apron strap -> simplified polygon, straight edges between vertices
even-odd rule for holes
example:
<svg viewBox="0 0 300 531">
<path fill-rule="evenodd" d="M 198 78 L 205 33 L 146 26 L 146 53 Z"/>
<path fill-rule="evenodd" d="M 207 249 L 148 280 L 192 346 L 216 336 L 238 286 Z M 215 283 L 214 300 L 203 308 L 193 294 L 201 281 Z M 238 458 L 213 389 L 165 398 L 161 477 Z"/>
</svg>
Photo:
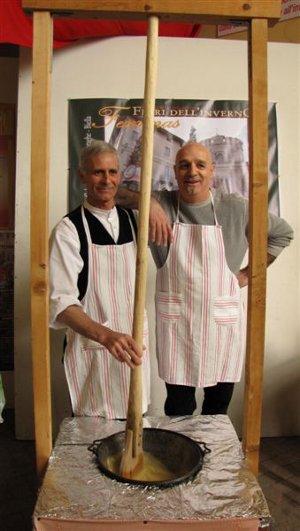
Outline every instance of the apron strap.
<svg viewBox="0 0 300 531">
<path fill-rule="evenodd" d="M 136 244 L 137 236 L 137 224 L 135 216 L 132 210 L 130 209 L 127 210 L 116 205 L 117 211 L 119 216 L 120 224 L 120 229 L 119 233 L 118 244 L 127 243 L 130 241 L 134 241 Z M 132 240 L 129 240 L 129 233 L 126 221 L 128 220 L 131 231 Z"/>
<path fill-rule="evenodd" d="M 216 227 L 217 226 L 219 226 L 219 224 L 217 218 L 215 207 L 214 199 L 211 189 L 209 191 L 211 199 L 212 206 L 214 217 Z"/>
<path fill-rule="evenodd" d="M 82 204 L 81 207 L 81 214 L 83 225 L 84 228 L 87 241 L 87 244 L 90 245 L 91 245 L 92 241 L 89 226 L 84 212 L 84 208 Z"/>
</svg>

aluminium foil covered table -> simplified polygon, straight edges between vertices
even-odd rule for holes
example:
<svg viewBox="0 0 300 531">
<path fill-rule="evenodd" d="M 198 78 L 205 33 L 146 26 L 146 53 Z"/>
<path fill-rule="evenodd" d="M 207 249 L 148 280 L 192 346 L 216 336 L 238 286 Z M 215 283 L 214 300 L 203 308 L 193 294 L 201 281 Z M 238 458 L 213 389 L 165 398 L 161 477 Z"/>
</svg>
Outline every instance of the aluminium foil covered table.
<svg viewBox="0 0 300 531">
<path fill-rule="evenodd" d="M 198 442 L 203 441 L 212 451 L 204 457 L 204 465 L 193 481 L 163 489 L 126 484 L 107 477 L 100 472 L 95 455 L 87 449 L 94 441 L 125 430 L 125 421 L 112 421 L 95 417 L 77 417 L 64 419 L 59 432 L 38 497 L 33 516 L 34 527 L 38 531 L 52 530 L 87 531 L 143 530 L 148 531 L 202 530 L 213 531 L 252 531 L 269 528 L 271 518 L 266 501 L 255 477 L 249 469 L 244 458 L 239 439 L 228 416 L 224 415 L 206 416 L 166 417 L 147 417 L 143 418 L 144 426 L 172 430 L 183 434 Z"/>
</svg>

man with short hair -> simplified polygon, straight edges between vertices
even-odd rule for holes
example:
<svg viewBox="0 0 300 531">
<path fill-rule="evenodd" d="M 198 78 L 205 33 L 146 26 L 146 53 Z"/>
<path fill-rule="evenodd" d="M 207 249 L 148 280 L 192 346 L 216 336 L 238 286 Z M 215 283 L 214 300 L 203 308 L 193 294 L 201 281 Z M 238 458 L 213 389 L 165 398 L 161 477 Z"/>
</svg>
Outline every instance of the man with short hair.
<svg viewBox="0 0 300 531">
<path fill-rule="evenodd" d="M 144 339 L 145 349 L 143 353 L 131 335 L 132 331 L 136 253 L 136 221 L 134 212 L 115 206 L 115 198 L 120 182 L 120 172 L 118 154 L 115 148 L 102 141 L 95 141 L 81 151 L 79 174 L 86 188 L 86 199 L 83 204 L 63 218 L 54 229 L 51 240 L 50 263 L 50 298 L 51 326 L 56 329 L 67 328 L 67 342 L 64 355 L 64 363 L 74 416 L 102 416 L 109 418 L 126 418 L 129 391 L 130 369 L 143 363 L 143 414 L 149 405 L 150 377 L 147 318 L 144 323 Z"/>
</svg>

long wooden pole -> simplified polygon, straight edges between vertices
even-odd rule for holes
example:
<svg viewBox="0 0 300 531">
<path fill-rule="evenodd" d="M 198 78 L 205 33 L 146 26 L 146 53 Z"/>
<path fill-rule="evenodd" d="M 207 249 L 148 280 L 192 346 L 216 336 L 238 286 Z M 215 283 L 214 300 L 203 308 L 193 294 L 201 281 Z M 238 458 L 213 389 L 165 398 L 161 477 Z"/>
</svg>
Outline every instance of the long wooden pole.
<svg viewBox="0 0 300 531">
<path fill-rule="evenodd" d="M 248 462 L 253 472 L 258 475 L 260 437 L 261 429 L 262 391 L 265 331 L 266 268 L 267 260 L 267 230 L 268 194 L 268 111 L 267 88 L 267 20 L 261 20 L 253 19 L 250 23 L 249 54 L 249 146 L 250 176 L 249 199 L 249 237 L 250 241 L 249 252 L 250 278 L 248 300 L 247 349 L 246 358 L 244 411 L 243 448 Z"/>
<path fill-rule="evenodd" d="M 154 136 L 154 119 L 158 48 L 158 32 L 159 24 L 158 17 L 150 16 L 148 24 L 144 100 L 144 114 L 142 140 L 141 178 L 140 185 L 138 229 L 136 273 L 133 325 L 133 337 L 141 348 L 143 347 L 144 315 L 146 292 L 148 255 L 149 218 L 152 178 L 152 171 Z M 121 464 L 121 474 L 129 478 L 141 459 L 142 449 L 142 365 L 131 370 L 131 375 L 126 430 L 125 454 Z"/>
<path fill-rule="evenodd" d="M 52 57 L 52 18 L 48 12 L 34 12 L 34 20 L 32 91 L 31 171 L 31 313 L 34 407 L 37 472 L 40 477 L 44 474 L 52 448 L 51 388 L 50 367 L 49 331 L 48 272 L 48 209 L 49 156 L 50 114 L 50 77 Z"/>
</svg>

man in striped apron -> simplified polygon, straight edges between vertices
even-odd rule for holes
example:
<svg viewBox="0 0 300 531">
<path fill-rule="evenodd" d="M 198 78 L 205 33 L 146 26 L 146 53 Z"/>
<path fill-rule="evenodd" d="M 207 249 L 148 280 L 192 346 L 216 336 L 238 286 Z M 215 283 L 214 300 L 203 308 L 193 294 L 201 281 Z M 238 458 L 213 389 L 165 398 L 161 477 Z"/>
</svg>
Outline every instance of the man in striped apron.
<svg viewBox="0 0 300 531">
<path fill-rule="evenodd" d="M 205 146 L 197 143 L 188 143 L 180 149 L 176 156 L 175 169 L 178 191 L 158 193 L 159 203 L 168 215 L 173 227 L 172 242 L 168 247 L 152 245 L 153 256 L 157 266 L 156 293 L 155 299 L 157 351 L 159 375 L 165 381 L 167 393 L 164 412 L 168 415 L 191 415 L 197 407 L 195 396 L 196 388 L 204 388 L 204 400 L 202 406 L 202 414 L 225 414 L 232 396 L 234 383 L 240 381 L 245 349 L 245 328 L 243 306 L 240 288 L 248 284 L 248 268 L 240 268 L 248 246 L 247 230 L 248 224 L 248 202 L 236 194 L 227 194 L 210 190 L 214 167 L 210 152 Z M 269 213 L 268 264 L 272 262 L 293 237 L 293 229 L 282 219 Z"/>
<path fill-rule="evenodd" d="M 157 341 L 157 352 L 160 377 L 166 382 L 167 394 L 165 409 L 167 415 L 192 414 L 196 408 L 195 391 L 196 387 L 205 387 L 204 393 L 209 395 L 209 400 L 205 397 L 202 413 L 206 414 L 219 413 L 226 413 L 233 389 L 233 382 L 240 380 L 244 348 L 243 309 L 237 277 L 230 270 L 226 261 L 221 227 L 218 223 L 210 190 L 214 168 L 209 151 L 198 144 L 190 144 L 178 152 L 175 168 L 179 191 L 176 219 L 173 225 L 173 241 L 164 265 L 158 269 L 156 285 Z M 215 223 L 211 225 L 180 222 L 180 206 L 181 202 L 194 207 L 210 200 Z"/>
<path fill-rule="evenodd" d="M 147 318 L 145 314 L 144 327 L 144 352 L 139 348 L 132 336 L 136 251 L 136 222 L 134 213 L 115 206 L 115 197 L 120 181 L 120 171 L 117 151 L 107 143 L 96 141 L 82 150 L 79 175 L 87 190 L 87 198 L 82 205 L 62 219 L 54 229 L 51 240 L 50 263 L 50 325 L 54 328 L 67 328 L 67 342 L 64 357 L 64 365 L 74 415 L 101 416 L 108 418 L 126 418 L 129 392 L 130 369 L 141 363 L 143 364 L 143 400 L 142 409 L 145 414 L 149 403 L 150 377 Z"/>
</svg>

